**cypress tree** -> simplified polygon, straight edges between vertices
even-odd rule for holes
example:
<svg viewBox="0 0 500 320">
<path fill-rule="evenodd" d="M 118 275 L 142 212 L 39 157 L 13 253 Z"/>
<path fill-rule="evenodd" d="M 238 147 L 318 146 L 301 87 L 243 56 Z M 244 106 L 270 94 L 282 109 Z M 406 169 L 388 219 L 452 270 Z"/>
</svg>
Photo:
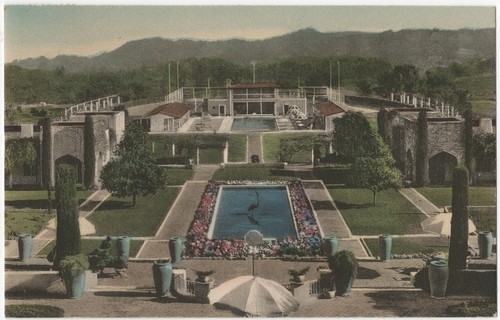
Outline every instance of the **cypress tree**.
<svg viewBox="0 0 500 320">
<path fill-rule="evenodd" d="M 472 115 L 473 116 L 471 109 L 467 109 L 463 115 L 465 120 L 464 135 L 464 159 L 465 165 L 469 173 L 469 178 L 473 179 L 473 151 L 472 153 L 473 141 Z"/>
<path fill-rule="evenodd" d="M 76 174 L 75 170 L 72 166 L 63 164 L 57 167 L 56 182 L 56 198 L 57 220 L 56 253 L 54 264 L 56 268 L 60 260 L 66 256 L 79 254 L 81 251 L 81 238 L 78 218 L 79 216 L 78 204 L 76 194 Z"/>
<path fill-rule="evenodd" d="M 50 118 L 46 117 L 41 120 L 41 124 L 43 132 L 42 135 L 42 169 L 41 167 L 42 175 L 41 179 L 42 187 L 47 188 L 48 206 L 48 213 L 51 214 L 52 212 L 52 196 L 51 192 L 52 184 L 52 140 L 51 138 L 52 134 L 51 125 L 52 123 Z"/>
<path fill-rule="evenodd" d="M 386 136 L 387 136 L 386 128 L 387 129 L 386 125 L 388 114 L 387 110 L 384 108 L 382 108 L 377 114 L 377 119 L 378 133 L 387 144 Z"/>
<path fill-rule="evenodd" d="M 84 164 L 85 168 L 84 173 L 84 183 L 87 189 L 92 189 L 95 184 L 95 148 L 94 127 L 91 115 L 86 115 L 85 119 L 84 140 Z"/>
<path fill-rule="evenodd" d="M 419 114 L 417 126 L 416 153 L 416 186 L 421 187 L 426 186 L 429 181 L 428 154 L 428 133 L 427 112 L 423 109 Z"/>
<path fill-rule="evenodd" d="M 468 242 L 468 183 L 469 179 L 467 169 L 462 166 L 460 167 L 456 167 L 453 171 L 452 200 L 452 211 L 451 230 L 449 256 L 449 265 L 450 269 L 458 270 L 465 269 L 466 265 Z"/>
</svg>

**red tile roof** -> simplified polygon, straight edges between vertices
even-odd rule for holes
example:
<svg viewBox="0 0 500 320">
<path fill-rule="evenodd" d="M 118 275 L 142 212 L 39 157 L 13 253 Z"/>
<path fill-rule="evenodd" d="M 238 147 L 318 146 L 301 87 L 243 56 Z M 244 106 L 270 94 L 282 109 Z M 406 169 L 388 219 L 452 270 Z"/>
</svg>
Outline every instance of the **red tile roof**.
<svg viewBox="0 0 500 320">
<path fill-rule="evenodd" d="M 232 89 L 256 89 L 267 88 L 271 88 L 275 89 L 276 88 L 280 88 L 280 86 L 276 84 L 272 83 L 243 83 L 239 84 L 236 84 L 232 86 L 229 87 Z"/>
<path fill-rule="evenodd" d="M 161 114 L 169 116 L 175 118 L 180 118 L 190 111 L 190 107 L 185 103 L 176 102 L 170 103 L 169 103 L 158 106 L 148 113 L 143 116 L 146 117 L 157 114 Z"/>
<path fill-rule="evenodd" d="M 341 107 L 330 101 L 326 101 L 316 105 L 315 108 L 318 112 L 320 114 L 324 116 L 328 116 L 345 112 L 345 110 L 341 108 Z"/>
</svg>

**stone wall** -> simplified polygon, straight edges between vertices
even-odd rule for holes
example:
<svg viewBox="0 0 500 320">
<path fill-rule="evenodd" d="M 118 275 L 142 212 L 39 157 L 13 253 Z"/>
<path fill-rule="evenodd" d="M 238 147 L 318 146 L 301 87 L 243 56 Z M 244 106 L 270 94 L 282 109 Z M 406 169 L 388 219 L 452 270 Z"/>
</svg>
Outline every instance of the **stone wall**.
<svg viewBox="0 0 500 320">
<path fill-rule="evenodd" d="M 446 118 L 439 119 L 433 118 L 429 118 L 428 125 L 428 159 L 442 152 L 446 152 L 455 157 L 459 164 L 463 158 L 463 139 L 464 119 Z M 392 122 L 392 148 L 397 167 L 403 172 L 406 177 L 414 181 L 416 172 L 415 170 L 417 135 L 417 121 L 413 118 L 407 118 L 399 114 Z M 411 161 L 407 155 L 409 150 L 411 153 Z"/>
<path fill-rule="evenodd" d="M 52 125 L 52 161 L 51 159 L 52 167 L 52 183 L 55 184 L 56 163 L 61 157 L 70 156 L 76 159 L 80 162 L 81 166 L 80 170 L 83 170 L 84 156 L 84 125 L 78 123 L 70 126 L 66 125 L 61 126 L 57 125 Z M 79 172 L 78 176 L 83 176 L 83 172 Z"/>
<path fill-rule="evenodd" d="M 463 158 L 463 151 L 464 149 L 463 140 L 464 120 L 459 120 L 457 121 L 438 121 L 440 122 L 429 121 L 428 126 L 428 139 L 429 143 L 428 150 L 429 159 L 430 158 L 439 153 L 444 151 L 456 157 L 459 164 Z"/>
<path fill-rule="evenodd" d="M 402 102 L 388 100 L 380 98 L 366 97 L 345 95 L 345 104 L 351 104 L 367 106 L 380 108 L 385 107 L 408 108 L 413 108 L 414 106 L 410 104 L 400 103 Z"/>
</svg>

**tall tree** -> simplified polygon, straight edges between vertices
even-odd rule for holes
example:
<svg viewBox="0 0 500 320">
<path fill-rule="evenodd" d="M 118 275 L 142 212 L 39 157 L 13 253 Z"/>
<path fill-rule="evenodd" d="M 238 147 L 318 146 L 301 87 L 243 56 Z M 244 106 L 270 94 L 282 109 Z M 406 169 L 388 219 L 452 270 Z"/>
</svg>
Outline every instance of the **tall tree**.
<svg viewBox="0 0 500 320">
<path fill-rule="evenodd" d="M 48 211 L 51 215 L 52 207 L 52 196 L 51 192 L 52 186 L 52 175 L 53 177 L 52 168 L 52 122 L 50 118 L 46 117 L 40 120 L 42 130 L 42 169 L 42 177 L 41 181 L 43 187 L 47 189 L 48 205 Z"/>
<path fill-rule="evenodd" d="M 56 182 L 56 188 L 55 192 L 57 217 L 56 256 L 54 260 L 54 265 L 58 266 L 60 260 L 67 256 L 81 253 L 81 237 L 79 223 L 79 210 L 76 194 L 76 174 L 75 170 L 72 166 L 63 164 L 57 167 Z"/>
<path fill-rule="evenodd" d="M 353 163 L 356 158 L 366 156 L 367 152 L 373 149 L 373 144 L 371 140 L 373 137 L 373 132 L 367 119 L 362 113 L 356 112 L 347 112 L 343 117 L 334 119 L 333 143 L 341 161 L 348 163 Z"/>
<path fill-rule="evenodd" d="M 427 112 L 423 110 L 419 112 L 417 127 L 416 154 L 416 186 L 420 187 L 427 186 L 429 179 L 428 156 L 428 133 Z"/>
<path fill-rule="evenodd" d="M 452 211 L 451 230 L 449 256 L 449 265 L 450 269 L 459 270 L 466 268 L 468 241 L 468 189 L 468 182 L 469 180 L 467 168 L 463 167 L 456 167 L 453 171 L 452 200 Z"/>
<path fill-rule="evenodd" d="M 473 115 L 471 110 L 467 109 L 463 114 L 465 120 L 464 125 L 464 159 L 465 165 L 469 173 L 469 178 L 473 179 L 474 174 L 473 173 L 473 155 L 472 151 L 473 145 L 473 132 L 472 117 Z"/>
<path fill-rule="evenodd" d="M 376 205 L 376 196 L 378 192 L 393 188 L 398 190 L 401 186 L 401 172 L 394 167 L 395 162 L 388 148 L 379 136 L 375 134 L 372 140 L 377 150 L 370 156 L 357 158 L 351 167 L 351 179 L 354 186 L 371 190 L 373 194 L 373 205 Z"/>
<path fill-rule="evenodd" d="M 95 147 L 94 126 L 93 121 L 91 115 L 86 115 L 85 119 L 84 140 L 84 163 L 85 167 L 84 172 L 84 183 L 86 188 L 90 189 L 94 188 L 95 184 L 95 161 L 96 163 L 95 154 Z"/>
<path fill-rule="evenodd" d="M 14 170 L 23 168 L 27 167 L 32 171 L 36 166 L 36 162 L 38 158 L 38 153 L 35 147 L 35 138 L 18 138 L 14 139 L 9 139 L 5 141 L 5 160 L 4 167 L 5 173 L 9 178 L 9 187 L 12 187 L 12 175 Z"/>
<path fill-rule="evenodd" d="M 132 196 L 133 207 L 136 205 L 136 199 L 138 195 L 144 196 L 149 194 L 153 194 L 166 185 L 166 175 L 165 170 L 157 166 L 154 156 L 150 148 L 150 138 L 148 134 L 138 122 L 132 122 L 127 125 L 122 141 L 119 144 L 116 153 L 116 157 L 106 164 L 103 169 L 100 176 L 103 188 L 109 190 L 114 196 L 121 197 Z"/>
</svg>

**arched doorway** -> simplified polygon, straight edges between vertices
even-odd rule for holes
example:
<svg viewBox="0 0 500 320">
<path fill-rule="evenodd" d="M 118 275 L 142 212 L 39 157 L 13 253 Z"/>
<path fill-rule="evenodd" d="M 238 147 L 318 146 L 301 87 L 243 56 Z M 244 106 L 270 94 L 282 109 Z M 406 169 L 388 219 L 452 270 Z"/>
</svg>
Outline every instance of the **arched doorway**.
<svg viewBox="0 0 500 320">
<path fill-rule="evenodd" d="M 77 158 L 73 156 L 69 155 L 66 155 L 59 158 L 55 161 L 55 163 L 56 169 L 59 165 L 64 164 L 66 164 L 71 166 L 75 168 L 76 176 L 76 182 L 78 183 L 82 183 L 83 181 L 82 162 Z"/>
<path fill-rule="evenodd" d="M 451 176 L 453 168 L 457 166 L 457 158 L 449 153 L 444 151 L 432 156 L 429 160 L 429 179 L 431 184 L 444 184 L 452 180 Z"/>
</svg>

